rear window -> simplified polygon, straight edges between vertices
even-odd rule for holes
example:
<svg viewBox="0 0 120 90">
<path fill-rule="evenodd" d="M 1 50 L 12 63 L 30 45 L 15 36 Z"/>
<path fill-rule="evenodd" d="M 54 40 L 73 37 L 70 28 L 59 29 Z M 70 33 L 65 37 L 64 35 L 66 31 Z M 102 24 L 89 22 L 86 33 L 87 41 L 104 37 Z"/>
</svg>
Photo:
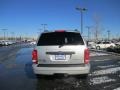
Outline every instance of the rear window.
<svg viewBox="0 0 120 90">
<path fill-rule="evenodd" d="M 84 45 L 84 43 L 82 38 L 80 34 L 81 33 L 69 32 L 53 32 L 51 33 L 43 33 L 40 37 L 38 41 L 37 46 L 52 45 L 76 45 L 81 44 L 79 45 Z"/>
</svg>

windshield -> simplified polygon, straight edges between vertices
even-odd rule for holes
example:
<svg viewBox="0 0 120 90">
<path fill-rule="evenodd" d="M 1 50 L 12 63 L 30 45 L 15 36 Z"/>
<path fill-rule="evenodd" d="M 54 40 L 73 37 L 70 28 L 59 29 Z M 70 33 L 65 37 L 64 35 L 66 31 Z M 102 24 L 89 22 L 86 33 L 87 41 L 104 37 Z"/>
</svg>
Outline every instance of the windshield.
<svg viewBox="0 0 120 90">
<path fill-rule="evenodd" d="M 39 46 L 44 45 L 74 45 L 78 44 L 83 45 L 84 44 L 83 40 L 80 35 L 80 33 L 66 32 L 59 32 L 61 33 L 57 32 L 53 32 L 51 33 L 43 33 L 40 38 L 37 45 Z"/>
</svg>

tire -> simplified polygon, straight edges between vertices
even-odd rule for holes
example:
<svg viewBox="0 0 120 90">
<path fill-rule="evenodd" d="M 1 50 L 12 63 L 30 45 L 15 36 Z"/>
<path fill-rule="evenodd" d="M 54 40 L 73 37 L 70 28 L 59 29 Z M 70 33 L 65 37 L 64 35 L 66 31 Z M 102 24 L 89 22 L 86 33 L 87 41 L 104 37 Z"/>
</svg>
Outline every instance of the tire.
<svg viewBox="0 0 120 90">
<path fill-rule="evenodd" d="M 100 46 L 97 46 L 96 49 L 99 50 L 100 50 Z"/>
<path fill-rule="evenodd" d="M 111 44 L 110 48 L 114 48 Z"/>
</svg>

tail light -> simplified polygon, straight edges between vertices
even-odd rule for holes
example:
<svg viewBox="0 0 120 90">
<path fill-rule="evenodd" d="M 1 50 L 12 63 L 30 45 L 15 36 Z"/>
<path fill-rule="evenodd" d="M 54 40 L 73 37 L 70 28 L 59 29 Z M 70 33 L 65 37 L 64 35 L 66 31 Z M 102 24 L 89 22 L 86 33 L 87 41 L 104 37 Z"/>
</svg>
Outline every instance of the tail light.
<svg viewBox="0 0 120 90">
<path fill-rule="evenodd" d="M 85 49 L 84 54 L 84 63 L 87 64 L 89 63 L 90 58 L 89 54 L 90 54 L 88 49 Z"/>
<path fill-rule="evenodd" d="M 38 59 L 37 50 L 33 50 L 32 53 L 32 59 L 33 63 L 37 64 L 38 63 Z"/>
</svg>

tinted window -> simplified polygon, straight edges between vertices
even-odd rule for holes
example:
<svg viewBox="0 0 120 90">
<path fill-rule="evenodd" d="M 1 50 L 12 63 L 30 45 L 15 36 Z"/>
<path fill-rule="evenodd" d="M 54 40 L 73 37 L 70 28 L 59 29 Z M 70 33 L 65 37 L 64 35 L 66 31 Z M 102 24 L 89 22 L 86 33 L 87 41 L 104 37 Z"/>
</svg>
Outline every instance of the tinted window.
<svg viewBox="0 0 120 90">
<path fill-rule="evenodd" d="M 110 44 L 110 42 L 103 42 L 103 44 Z"/>
<path fill-rule="evenodd" d="M 97 44 L 101 44 L 101 42 L 97 42 Z"/>
<path fill-rule="evenodd" d="M 81 37 L 80 33 L 68 32 L 54 32 L 50 33 L 43 33 L 38 41 L 38 45 L 37 43 L 38 46 L 47 45 L 74 45 L 79 44 L 83 45 L 84 43 Z"/>
</svg>

